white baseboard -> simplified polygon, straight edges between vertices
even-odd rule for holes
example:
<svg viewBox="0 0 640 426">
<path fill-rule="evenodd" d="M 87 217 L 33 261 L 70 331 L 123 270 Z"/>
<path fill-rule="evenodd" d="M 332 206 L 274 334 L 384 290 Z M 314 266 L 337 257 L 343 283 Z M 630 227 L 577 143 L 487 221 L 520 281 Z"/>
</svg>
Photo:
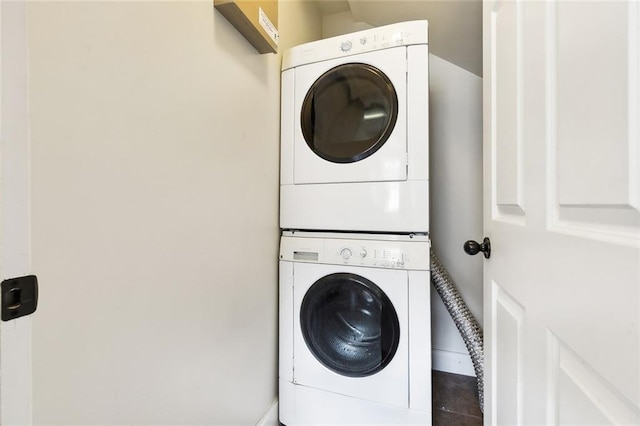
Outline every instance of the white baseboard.
<svg viewBox="0 0 640 426">
<path fill-rule="evenodd" d="M 258 421 L 255 426 L 279 426 L 278 405 L 278 398 L 276 398 Z"/>
<path fill-rule="evenodd" d="M 472 362 L 470 356 L 466 353 L 462 353 L 440 350 L 436 349 L 432 349 L 432 369 L 445 372 L 475 377 L 475 374 Z"/>
</svg>

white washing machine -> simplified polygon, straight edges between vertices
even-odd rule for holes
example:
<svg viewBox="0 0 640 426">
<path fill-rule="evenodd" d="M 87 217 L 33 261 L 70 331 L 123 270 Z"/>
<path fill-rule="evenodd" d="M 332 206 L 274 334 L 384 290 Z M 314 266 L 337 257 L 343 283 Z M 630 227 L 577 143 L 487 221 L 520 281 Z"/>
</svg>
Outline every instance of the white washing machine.
<svg viewBox="0 0 640 426">
<path fill-rule="evenodd" d="M 280 248 L 279 396 L 280 422 L 289 426 L 304 424 L 431 424 L 431 363 L 429 239 L 422 235 L 387 235 L 290 232 L 284 231 Z"/>
<path fill-rule="evenodd" d="M 285 52 L 282 65 L 281 136 L 281 209 L 280 224 L 282 229 L 428 233 L 429 228 L 429 192 L 428 171 L 429 153 L 428 94 L 428 21 L 411 21 L 326 39 L 298 46 Z"/>
</svg>

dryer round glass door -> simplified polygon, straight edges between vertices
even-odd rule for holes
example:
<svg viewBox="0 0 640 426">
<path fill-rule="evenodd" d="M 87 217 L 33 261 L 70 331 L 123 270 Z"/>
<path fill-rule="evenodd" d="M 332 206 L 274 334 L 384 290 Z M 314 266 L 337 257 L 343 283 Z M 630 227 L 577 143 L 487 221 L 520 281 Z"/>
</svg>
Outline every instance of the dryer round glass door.
<svg viewBox="0 0 640 426">
<path fill-rule="evenodd" d="M 382 71 L 370 65 L 361 63 L 349 63 L 332 68 L 319 77 L 310 88 L 302 104 L 301 115 L 302 132 L 306 142 L 312 151 L 325 160 L 336 163 L 350 163 L 359 161 L 372 155 L 387 141 L 393 130 L 397 118 L 398 108 L 398 100 L 396 92 L 390 80 Z"/>
<path fill-rule="evenodd" d="M 364 377 L 372 375 L 384 369 L 395 355 L 399 342 L 400 330 L 397 313 L 387 295 L 375 284 L 362 276 L 346 273 L 334 273 L 321 278 L 310 287 L 303 299 L 300 312 L 301 330 L 307 346 L 316 359 L 327 368 L 339 374 L 350 377 Z"/>
</svg>

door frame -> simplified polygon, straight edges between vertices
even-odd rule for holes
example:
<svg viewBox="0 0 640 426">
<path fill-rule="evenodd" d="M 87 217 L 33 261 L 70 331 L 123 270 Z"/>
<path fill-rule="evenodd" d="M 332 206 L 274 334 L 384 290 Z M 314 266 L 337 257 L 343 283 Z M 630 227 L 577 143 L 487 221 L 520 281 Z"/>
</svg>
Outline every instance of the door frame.
<svg viewBox="0 0 640 426">
<path fill-rule="evenodd" d="M 27 1 L 6 2 L 2 1 L 0 5 L 0 208 L 0 276 L 3 279 L 30 274 L 30 159 L 28 109 Z M 0 322 L 0 424 L 32 424 L 32 363 L 31 340 L 31 318 L 27 316 L 8 322 Z"/>
</svg>

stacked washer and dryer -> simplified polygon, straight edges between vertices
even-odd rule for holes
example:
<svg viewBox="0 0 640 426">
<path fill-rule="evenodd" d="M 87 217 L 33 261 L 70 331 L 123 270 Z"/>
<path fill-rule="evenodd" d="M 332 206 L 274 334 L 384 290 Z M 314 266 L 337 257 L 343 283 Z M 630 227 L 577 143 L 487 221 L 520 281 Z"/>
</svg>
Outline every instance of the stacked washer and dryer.
<svg viewBox="0 0 640 426">
<path fill-rule="evenodd" d="M 283 230 L 280 252 L 279 421 L 288 426 L 300 424 L 431 424 L 430 242 L 429 223 L 428 22 L 414 20 L 296 46 L 285 53 L 282 68 L 281 163 L 281 202 L 280 225 Z"/>
</svg>

